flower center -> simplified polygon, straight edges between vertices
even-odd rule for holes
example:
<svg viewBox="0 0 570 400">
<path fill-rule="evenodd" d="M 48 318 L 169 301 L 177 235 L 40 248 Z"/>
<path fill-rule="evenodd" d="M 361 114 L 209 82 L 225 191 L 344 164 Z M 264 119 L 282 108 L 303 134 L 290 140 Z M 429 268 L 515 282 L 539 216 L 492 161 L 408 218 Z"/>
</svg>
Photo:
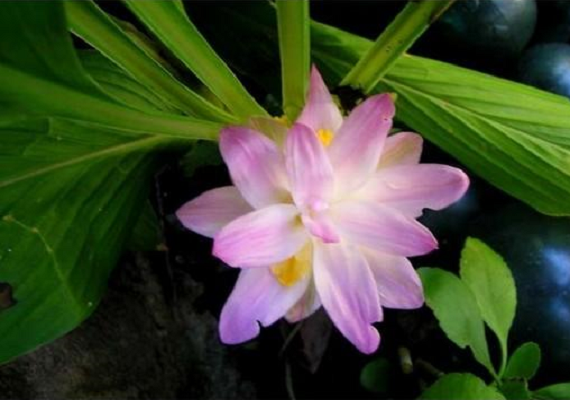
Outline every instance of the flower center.
<svg viewBox="0 0 570 400">
<path fill-rule="evenodd" d="M 271 267 L 271 270 L 278 282 L 284 286 L 292 286 L 300 280 L 305 277 L 310 270 L 311 266 L 311 254 L 309 246 L 306 246 L 294 256 Z"/>
<path fill-rule="evenodd" d="M 327 129 L 318 129 L 316 133 L 318 138 L 325 147 L 328 147 L 331 143 L 334 137 L 334 133 L 331 130 Z"/>
</svg>

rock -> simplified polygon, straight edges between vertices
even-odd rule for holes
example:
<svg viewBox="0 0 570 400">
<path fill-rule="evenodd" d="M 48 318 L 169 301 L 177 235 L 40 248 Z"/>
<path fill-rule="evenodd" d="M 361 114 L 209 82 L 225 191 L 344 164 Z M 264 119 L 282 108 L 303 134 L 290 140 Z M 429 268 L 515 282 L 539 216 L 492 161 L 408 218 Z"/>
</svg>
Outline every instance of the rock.
<svg viewBox="0 0 570 400">
<path fill-rule="evenodd" d="M 62 338 L 0 368 L 0 399 L 44 399 L 162 398 L 166 399 L 185 398 L 215 399 L 220 398 L 255 398 L 255 391 L 251 383 L 243 382 L 232 358 L 231 349 L 221 344 L 218 339 L 216 319 L 208 312 L 198 312 L 193 304 L 203 289 L 185 271 L 174 268 L 169 276 L 163 262 L 153 262 L 146 256 L 138 254 L 119 266 L 111 278 L 108 292 L 95 312 L 83 325 Z"/>
</svg>

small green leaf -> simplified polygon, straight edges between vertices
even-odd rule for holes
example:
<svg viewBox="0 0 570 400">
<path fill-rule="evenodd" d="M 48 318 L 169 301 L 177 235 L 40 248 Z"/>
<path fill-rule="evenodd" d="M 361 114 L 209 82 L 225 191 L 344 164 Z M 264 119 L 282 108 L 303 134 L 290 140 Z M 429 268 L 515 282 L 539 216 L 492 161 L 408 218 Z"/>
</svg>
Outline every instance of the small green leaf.
<svg viewBox="0 0 570 400">
<path fill-rule="evenodd" d="M 478 239 L 468 238 L 461 254 L 460 273 L 462 279 L 472 291 L 478 304 L 483 319 L 498 338 L 502 352 L 502 367 L 506 362 L 508 333 L 514 319 L 516 306 L 516 291 L 514 279 L 510 270 L 502 258 L 490 248 Z"/>
<path fill-rule="evenodd" d="M 429 400 L 503 400 L 506 398 L 495 389 L 486 385 L 484 381 L 472 374 L 467 374 L 454 373 L 443 376 L 439 379 L 420 396 L 420 399 Z"/>
<path fill-rule="evenodd" d="M 283 109 L 289 121 L 294 121 L 304 105 L 309 76 L 310 58 L 310 31 L 309 2 L 305 0 L 276 0 L 277 9 L 279 40 L 279 46 L 282 70 Z"/>
<path fill-rule="evenodd" d="M 507 400 L 530 400 L 532 395 L 528 388 L 527 380 L 521 379 L 517 380 L 507 380 L 502 383 L 499 388 L 500 392 L 505 396 Z"/>
<path fill-rule="evenodd" d="M 360 374 L 360 381 L 361 385 L 370 392 L 379 393 L 384 393 L 388 392 L 389 385 L 391 381 L 392 366 L 386 358 L 378 358 L 365 365 Z"/>
<path fill-rule="evenodd" d="M 424 287 L 424 292 L 427 305 L 431 308 L 448 338 L 462 348 L 469 346 L 476 360 L 488 369 L 491 374 L 495 377 L 495 371 L 489 356 L 482 317 L 474 296 L 465 283 L 452 273 L 436 268 L 422 268 L 418 270 Z"/>
<path fill-rule="evenodd" d="M 208 141 L 196 141 L 191 146 L 190 150 L 181 158 L 180 163 L 183 173 L 187 177 L 192 177 L 196 171 L 197 168 L 204 166 L 212 166 L 219 165 L 223 163 L 217 143 Z"/>
<path fill-rule="evenodd" d="M 503 377 L 506 378 L 523 378 L 530 380 L 536 373 L 540 365 L 541 359 L 541 351 L 539 345 L 533 342 L 526 342 L 518 348 L 515 351 L 511 356 L 506 367 Z"/>
<path fill-rule="evenodd" d="M 533 393 L 534 398 L 544 400 L 548 399 L 557 400 L 566 400 L 570 399 L 570 383 L 561 383 L 542 388 L 535 391 Z"/>
<path fill-rule="evenodd" d="M 245 119 L 255 115 L 266 115 L 266 112 L 245 89 L 233 73 L 203 37 L 177 3 L 168 1 L 139 1 L 128 0 L 123 1 L 135 15 L 206 85 L 217 95 L 222 102 L 240 118 Z"/>
</svg>

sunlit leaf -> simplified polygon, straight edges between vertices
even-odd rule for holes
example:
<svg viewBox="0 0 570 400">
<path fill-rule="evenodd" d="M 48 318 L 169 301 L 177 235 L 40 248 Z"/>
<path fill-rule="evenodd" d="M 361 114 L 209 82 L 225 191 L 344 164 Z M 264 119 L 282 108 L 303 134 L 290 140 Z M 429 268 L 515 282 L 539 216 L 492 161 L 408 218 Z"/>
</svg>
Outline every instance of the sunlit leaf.
<svg viewBox="0 0 570 400">
<path fill-rule="evenodd" d="M 465 374 L 453 373 L 444 376 L 437 381 L 420 396 L 420 399 L 431 400 L 440 400 L 444 399 L 451 400 L 479 400 L 483 399 L 490 400 L 505 400 L 504 396 L 495 389 L 486 385 L 484 381 L 472 374 Z"/>
</svg>

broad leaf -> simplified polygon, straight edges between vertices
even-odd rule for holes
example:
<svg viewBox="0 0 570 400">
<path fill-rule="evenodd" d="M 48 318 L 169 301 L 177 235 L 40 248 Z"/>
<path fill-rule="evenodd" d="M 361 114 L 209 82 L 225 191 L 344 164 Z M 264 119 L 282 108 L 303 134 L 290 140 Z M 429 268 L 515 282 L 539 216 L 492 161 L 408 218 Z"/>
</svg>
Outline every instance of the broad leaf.
<svg viewBox="0 0 570 400">
<path fill-rule="evenodd" d="M 93 2 L 89 0 L 65 2 L 65 7 L 72 31 L 99 50 L 116 63 L 140 82 L 152 90 L 154 97 L 159 97 L 177 109 L 194 116 L 227 122 L 233 120 L 228 114 L 207 102 L 175 79 L 165 68 L 134 42 L 128 34 Z"/>
<path fill-rule="evenodd" d="M 545 399 L 560 400 L 566 400 L 570 399 L 570 383 L 561 383 L 542 388 L 537 390 L 533 392 L 533 397 L 537 399 L 541 399 L 547 400 Z"/>
<path fill-rule="evenodd" d="M 219 128 L 218 124 L 152 111 L 152 107 L 133 100 L 133 106 L 123 106 L 125 92 L 134 84 L 127 80 L 109 97 L 109 82 L 98 85 L 83 69 L 72 47 L 66 26 L 63 7 L 59 2 L 19 2 L 0 2 L 0 282 L 11 287 L 16 303 L 0 312 L 0 364 L 64 334 L 78 325 L 93 311 L 105 289 L 107 278 L 147 198 L 149 180 L 156 158 L 152 153 L 170 146 L 184 149 L 188 138 L 214 138 Z"/>
<path fill-rule="evenodd" d="M 224 62 L 213 50 L 198 31 L 177 3 L 168 1 L 140 1 L 126 0 L 125 3 L 142 22 L 207 86 L 217 95 L 222 102 L 240 118 L 245 119 L 253 115 L 266 115 L 265 110 L 258 105 L 241 84 Z"/>
<path fill-rule="evenodd" d="M 503 376 L 505 378 L 523 378 L 530 380 L 536 373 L 540 365 L 541 359 L 541 351 L 539 346 L 535 343 L 531 342 L 527 342 L 517 348 L 510 358 Z"/>
<path fill-rule="evenodd" d="M 366 364 L 362 370 L 360 376 L 360 384 L 369 391 L 376 393 L 387 393 L 389 388 L 392 377 L 392 370 L 393 368 L 387 358 L 378 358 Z"/>
<path fill-rule="evenodd" d="M 486 340 L 483 320 L 474 296 L 465 283 L 452 273 L 436 268 L 422 268 L 418 270 L 424 287 L 425 298 L 427 305 L 431 308 L 448 338 L 462 348 L 469 346 L 476 360 L 487 368 L 491 374 L 496 375 L 490 359 Z"/>
<path fill-rule="evenodd" d="M 475 296 L 483 319 L 498 337 L 503 353 L 503 362 L 506 362 L 507 352 L 507 338 L 514 319 L 516 306 L 516 288 L 512 273 L 502 258 L 484 243 L 474 238 L 468 238 L 461 254 L 460 271 L 461 278 L 467 285 Z"/>
<path fill-rule="evenodd" d="M 139 251 L 154 251 L 158 250 L 161 243 L 160 227 L 157 215 L 156 214 L 150 201 L 146 201 L 143 206 L 137 218 L 136 222 L 132 228 L 126 243 L 126 248 L 130 250 Z"/>
<path fill-rule="evenodd" d="M 420 397 L 420 399 L 431 400 L 479 400 L 483 399 L 488 400 L 505 400 L 504 396 L 495 389 L 486 385 L 484 381 L 472 374 L 451 373 L 442 377 L 426 390 Z"/>
<path fill-rule="evenodd" d="M 405 56 L 400 58 L 380 83 L 378 90 L 398 93 L 397 118 L 458 159 L 476 173 L 503 190 L 527 203 L 542 213 L 553 215 L 570 215 L 570 202 L 564 200 L 570 197 L 570 104 L 566 99 L 519 84 L 441 62 L 413 56 Z M 372 43 L 365 39 L 322 24 L 312 24 L 313 55 L 330 80 L 338 83 Z"/>
</svg>

